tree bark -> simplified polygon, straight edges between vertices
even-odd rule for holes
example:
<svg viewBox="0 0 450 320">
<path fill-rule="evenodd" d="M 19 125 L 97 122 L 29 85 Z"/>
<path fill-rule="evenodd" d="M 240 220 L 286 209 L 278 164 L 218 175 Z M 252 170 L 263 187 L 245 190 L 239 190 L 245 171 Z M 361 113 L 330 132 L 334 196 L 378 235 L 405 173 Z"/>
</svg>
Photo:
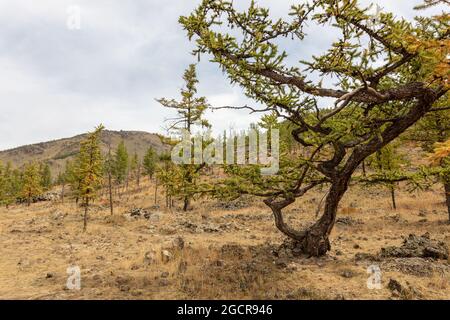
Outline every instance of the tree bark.
<svg viewBox="0 0 450 320">
<path fill-rule="evenodd" d="M 110 210 L 111 215 L 113 215 L 114 211 L 113 206 L 113 199 L 112 182 L 112 177 L 110 172 L 108 175 L 109 190 L 109 194 Z"/>
<path fill-rule="evenodd" d="M 140 187 L 140 183 L 141 171 L 141 166 L 142 165 L 138 164 L 137 173 L 136 181 L 138 189 Z"/>
<path fill-rule="evenodd" d="M 331 249 L 329 237 L 336 220 L 338 206 L 340 201 L 347 190 L 351 175 L 342 176 L 342 177 L 332 183 L 332 185 L 326 199 L 324 211 L 322 216 L 311 228 L 307 230 L 304 238 L 301 242 L 303 252 L 311 256 L 321 256 Z"/>
<path fill-rule="evenodd" d="M 85 202 L 84 220 L 83 228 L 83 232 L 85 232 L 87 229 L 88 210 L 89 203 L 89 199 L 90 198 L 86 197 Z"/>
<path fill-rule="evenodd" d="M 395 191 L 395 187 L 393 184 L 391 187 L 390 185 L 391 197 L 393 208 L 395 210 L 397 209 L 396 202 Z"/>
<path fill-rule="evenodd" d="M 184 212 L 188 211 L 190 204 L 190 199 L 186 196 L 184 199 L 183 211 L 186 211 Z"/>
</svg>

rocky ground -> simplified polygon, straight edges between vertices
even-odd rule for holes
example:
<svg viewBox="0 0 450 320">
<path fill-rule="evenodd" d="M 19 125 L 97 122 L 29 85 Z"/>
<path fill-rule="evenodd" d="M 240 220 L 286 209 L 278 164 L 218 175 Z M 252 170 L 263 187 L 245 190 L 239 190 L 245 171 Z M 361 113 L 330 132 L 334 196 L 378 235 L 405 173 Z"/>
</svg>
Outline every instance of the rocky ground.
<svg viewBox="0 0 450 320">
<path fill-rule="evenodd" d="M 246 198 L 230 203 L 207 200 L 195 201 L 193 210 L 185 214 L 176 207 L 170 211 L 154 204 L 152 186 L 147 183 L 139 190 L 131 191 L 116 201 L 116 213 L 111 217 L 105 201 L 101 200 L 92 208 L 87 232 L 82 234 L 82 210 L 71 203 L 62 204 L 57 201 L 40 202 L 28 207 L 22 205 L 0 210 L 0 298 L 39 299 L 326 299 L 450 299 L 450 266 L 448 252 L 450 241 L 450 230 L 440 189 L 415 194 L 399 193 L 397 210 L 391 209 L 388 193 L 378 189 L 351 189 L 343 200 L 332 236 L 332 249 L 326 257 L 310 258 L 300 255 L 292 244 L 287 242 L 275 227 L 270 212 L 259 199 Z M 298 227 L 306 226 L 314 221 L 316 209 L 324 193 L 317 192 L 299 200 L 286 211 L 287 222 Z M 71 290 L 66 285 L 73 266 L 79 267 L 81 274 L 81 290 Z"/>
</svg>

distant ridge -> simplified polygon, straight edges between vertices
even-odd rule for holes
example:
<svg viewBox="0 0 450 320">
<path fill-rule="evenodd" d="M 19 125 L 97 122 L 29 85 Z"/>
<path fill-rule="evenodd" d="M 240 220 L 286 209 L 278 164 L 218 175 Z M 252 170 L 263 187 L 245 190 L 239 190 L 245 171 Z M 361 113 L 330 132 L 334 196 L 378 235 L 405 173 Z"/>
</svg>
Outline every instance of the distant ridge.
<svg viewBox="0 0 450 320">
<path fill-rule="evenodd" d="M 64 169 L 66 160 L 73 160 L 74 156 L 78 153 L 80 143 L 87 134 L 81 134 L 73 137 L 26 145 L 6 150 L 0 152 L 0 161 L 3 163 L 11 162 L 14 167 L 20 167 L 26 163 L 33 161 L 45 162 L 49 164 L 54 175 Z M 141 159 L 144 155 L 147 149 L 151 146 L 159 153 L 168 150 L 168 146 L 163 143 L 160 135 L 141 131 L 116 131 L 106 130 L 102 133 L 101 142 L 102 152 L 107 153 L 110 144 L 113 151 L 121 141 L 124 141 L 130 155 L 136 152 Z"/>
</svg>

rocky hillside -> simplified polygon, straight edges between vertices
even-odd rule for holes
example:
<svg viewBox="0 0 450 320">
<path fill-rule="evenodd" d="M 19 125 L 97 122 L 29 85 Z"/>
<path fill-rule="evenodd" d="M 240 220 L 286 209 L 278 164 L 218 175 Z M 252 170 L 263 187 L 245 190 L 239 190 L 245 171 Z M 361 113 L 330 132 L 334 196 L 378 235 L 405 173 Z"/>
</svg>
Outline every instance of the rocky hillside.
<svg viewBox="0 0 450 320">
<path fill-rule="evenodd" d="M 74 158 L 78 151 L 80 142 L 86 136 L 84 134 L 73 137 L 35 144 L 23 146 L 8 150 L 0 151 L 0 161 L 3 163 L 11 162 L 14 167 L 19 167 L 30 161 L 44 161 L 49 163 L 53 174 L 56 174 L 63 169 L 66 161 Z M 169 147 L 163 144 L 159 136 L 155 134 L 138 131 L 113 131 L 105 130 L 102 135 L 101 142 L 101 146 L 104 153 L 108 152 L 109 144 L 113 151 L 123 139 L 130 155 L 136 151 L 141 159 L 149 146 L 151 146 L 160 153 Z"/>
</svg>

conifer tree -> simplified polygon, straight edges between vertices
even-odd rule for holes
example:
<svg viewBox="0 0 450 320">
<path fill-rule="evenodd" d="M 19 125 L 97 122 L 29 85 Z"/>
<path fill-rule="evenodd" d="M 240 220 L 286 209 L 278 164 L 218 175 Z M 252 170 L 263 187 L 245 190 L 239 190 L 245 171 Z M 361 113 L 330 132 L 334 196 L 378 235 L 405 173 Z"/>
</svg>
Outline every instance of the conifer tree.
<svg viewBox="0 0 450 320">
<path fill-rule="evenodd" d="M 418 17 L 412 22 L 381 11 L 375 25 L 369 8 L 361 7 L 359 1 L 318 0 L 292 5 L 288 19 L 271 20 L 269 10 L 251 2 L 248 10 L 238 11 L 232 2 L 223 0 L 204 0 L 192 14 L 179 18 L 189 38 L 196 41 L 195 55 L 209 54 L 229 78 L 230 82 L 243 88 L 247 96 L 260 103 L 261 107 L 246 106 L 240 107 L 254 112 L 272 111 L 292 125 L 291 135 L 304 151 L 298 154 L 295 161 L 280 163 L 280 170 L 277 176 L 263 177 L 256 172 L 251 175 L 233 177 L 229 184 L 228 192 L 239 194 L 249 193 L 265 197 L 264 203 L 273 211 L 277 228 L 293 241 L 298 250 L 312 256 L 321 256 L 331 249 L 329 237 L 335 223 L 338 205 L 348 188 L 351 178 L 364 160 L 397 138 L 421 118 L 436 108 L 439 103 L 449 100 L 448 17 Z M 328 186 L 328 190 L 323 211 L 316 223 L 303 229 L 295 229 L 284 220 L 283 210 L 310 190 L 320 186 Z M 300 43 L 308 36 L 306 25 L 314 25 L 325 30 L 331 25 L 342 34 L 327 51 L 299 64 L 292 64 L 295 59 L 287 59 L 290 53 L 297 54 L 300 49 L 290 46 L 282 49 L 288 38 Z M 329 102 L 333 98 L 335 103 L 327 108 L 318 108 L 319 102 Z M 322 78 L 314 82 L 308 72 L 318 75 Z"/>
<path fill-rule="evenodd" d="M 143 165 L 145 172 L 146 175 L 151 179 L 152 179 L 156 169 L 158 159 L 157 155 L 155 151 L 151 146 L 147 150 L 143 160 Z"/>
<path fill-rule="evenodd" d="M 48 191 L 51 188 L 52 184 L 52 179 L 50 167 L 48 163 L 43 164 L 43 162 L 40 166 L 40 170 L 42 185 L 42 187 L 44 191 Z"/>
<path fill-rule="evenodd" d="M 89 204 L 96 196 L 98 190 L 101 186 L 103 165 L 102 162 L 102 157 L 99 142 L 101 134 L 105 126 L 100 125 L 81 142 L 79 155 L 78 159 L 77 174 L 80 180 L 79 190 L 80 196 L 84 202 L 84 216 L 83 231 L 86 231 L 87 225 Z"/>
<path fill-rule="evenodd" d="M 2 163 L 0 161 L 0 203 L 1 205 L 5 205 L 6 200 L 7 186 L 7 174 L 5 168 L 4 168 Z"/>
<path fill-rule="evenodd" d="M 196 73 L 196 66 L 192 63 L 185 72 L 182 79 L 185 81 L 185 86 L 181 91 L 181 100 L 177 101 L 173 99 L 162 98 L 157 100 L 165 107 L 177 110 L 177 116 L 170 120 L 168 130 L 177 132 L 181 136 L 186 132 L 189 136 L 193 135 L 195 126 L 199 126 L 202 128 L 209 128 L 210 124 L 203 117 L 205 112 L 209 106 L 205 97 L 196 97 L 198 80 Z M 187 211 L 190 205 L 191 198 L 193 197 L 196 181 L 196 177 L 199 172 L 205 165 L 204 163 L 200 164 L 195 164 L 191 160 L 191 163 L 183 164 L 180 167 L 182 171 L 180 175 L 168 174 L 165 176 L 174 178 L 177 176 L 183 180 L 179 183 L 180 188 L 176 191 L 183 199 L 183 210 Z M 194 156 L 192 151 L 192 159 L 193 161 Z M 174 181 L 172 184 L 175 185 Z"/>
<path fill-rule="evenodd" d="M 105 160 L 104 165 L 104 171 L 107 179 L 108 187 L 109 198 L 110 210 L 111 215 L 115 214 L 114 213 L 113 196 L 113 182 L 114 164 L 114 160 L 111 153 L 111 147 L 109 147 L 108 154 L 108 155 Z"/>
<path fill-rule="evenodd" d="M 70 187 L 72 195 L 76 202 L 77 204 L 80 197 L 80 192 L 81 178 L 78 173 L 79 173 L 80 156 L 79 153 L 78 153 L 74 161 L 67 160 L 66 162 L 64 175 L 64 179 L 65 181 Z"/>
<path fill-rule="evenodd" d="M 179 167 L 174 164 L 171 160 L 171 153 L 162 153 L 159 157 L 159 161 L 161 162 L 161 166 L 157 166 L 155 171 L 156 175 L 155 188 L 155 205 L 157 200 L 157 196 L 158 182 L 164 187 L 165 195 L 165 204 L 167 208 L 172 207 L 172 198 L 176 193 L 176 184 L 180 180 L 176 178 L 179 174 Z"/>
<path fill-rule="evenodd" d="M 450 223 L 450 138 L 446 141 L 441 143 L 437 143 L 434 145 L 434 149 L 432 154 L 430 158 L 435 165 L 439 166 L 441 170 L 439 170 L 439 176 L 444 185 L 445 200 L 448 212 L 449 218 Z"/>
<path fill-rule="evenodd" d="M 61 186 L 61 190 L 60 197 L 62 203 L 64 203 L 65 193 L 65 188 L 67 183 L 67 179 L 65 175 L 65 171 L 61 171 L 63 172 L 59 172 L 57 177 L 56 180 L 56 184 L 60 186 Z"/>
<path fill-rule="evenodd" d="M 21 195 L 27 201 L 27 205 L 30 206 L 34 198 L 42 194 L 43 191 L 42 186 L 41 176 L 38 165 L 32 162 L 24 166 L 23 175 L 23 179 Z"/>
<path fill-rule="evenodd" d="M 392 206 L 395 211 L 397 209 L 395 192 L 396 190 L 396 184 L 401 180 L 403 180 L 403 175 L 401 171 L 402 165 L 406 165 L 407 163 L 405 156 L 398 151 L 399 143 L 394 142 L 379 150 L 374 154 L 367 158 L 367 164 L 376 172 L 367 178 L 368 182 L 372 180 L 372 184 L 382 184 L 387 186 L 390 191 L 391 195 Z"/>
<path fill-rule="evenodd" d="M 114 175 L 116 182 L 119 186 L 126 182 L 129 166 L 129 156 L 124 141 L 122 140 L 119 144 L 116 150 L 115 154 L 114 171 Z"/>
<path fill-rule="evenodd" d="M 136 180 L 136 184 L 139 188 L 140 177 L 141 173 L 141 163 L 138 155 L 136 151 L 130 161 L 130 163 L 129 170 L 132 177 L 132 178 Z"/>
<path fill-rule="evenodd" d="M 445 142 L 446 140 L 450 138 L 450 109 L 446 109 L 448 105 L 445 101 L 437 106 L 438 111 L 432 112 L 429 113 L 413 126 L 405 135 L 405 139 L 419 144 L 423 151 L 428 154 L 434 152 L 434 147 Z M 430 172 L 438 178 L 434 181 L 443 185 L 444 195 L 447 203 L 450 199 L 448 190 L 450 190 L 450 173 L 446 168 L 446 161 L 436 162 L 436 167 L 441 168 L 441 170 Z M 450 208 L 448 208 L 448 213 L 450 218 Z"/>
<path fill-rule="evenodd" d="M 5 205 L 7 209 L 11 205 L 19 198 L 21 189 L 21 175 L 18 169 L 13 169 L 11 164 L 9 161 L 4 167 L 0 161 L 0 205 Z"/>
</svg>

